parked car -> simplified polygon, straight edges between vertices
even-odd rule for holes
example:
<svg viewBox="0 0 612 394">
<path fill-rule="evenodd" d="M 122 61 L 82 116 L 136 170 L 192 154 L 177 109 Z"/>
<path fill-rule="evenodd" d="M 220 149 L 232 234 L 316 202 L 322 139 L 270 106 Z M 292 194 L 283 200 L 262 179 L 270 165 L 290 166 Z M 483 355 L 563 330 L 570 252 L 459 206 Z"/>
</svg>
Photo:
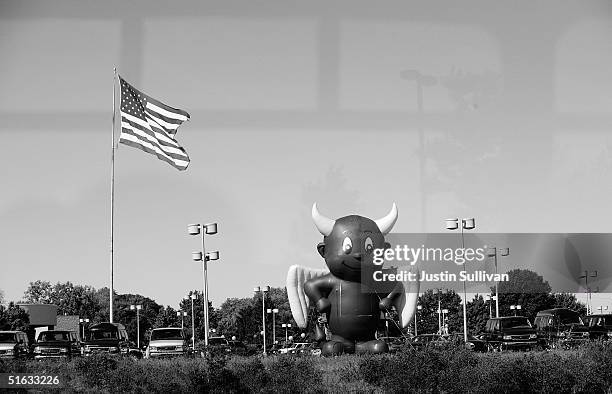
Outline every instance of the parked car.
<svg viewBox="0 0 612 394">
<path fill-rule="evenodd" d="M 19 331 L 0 331 L 0 359 L 10 359 L 27 358 L 30 356 L 29 347 L 29 341 L 25 332 Z"/>
<path fill-rule="evenodd" d="M 445 341 L 441 335 L 437 334 L 420 334 L 415 336 L 409 344 L 416 349 L 420 349 L 432 346 L 439 346 Z"/>
<path fill-rule="evenodd" d="M 474 336 L 468 335 L 468 340 L 465 346 L 468 350 L 476 351 L 481 352 L 487 352 L 487 345 L 485 341 Z M 447 340 L 454 343 L 458 343 L 463 344 L 465 339 L 463 333 L 454 333 L 444 337 Z"/>
<path fill-rule="evenodd" d="M 83 354 L 86 356 L 96 353 L 105 353 L 142 358 L 142 354 L 141 350 L 137 348 L 135 344 L 129 340 L 126 329 L 122 324 L 105 322 L 91 326 L 87 335 L 86 339 L 83 344 Z"/>
<path fill-rule="evenodd" d="M 208 337 L 208 347 L 206 350 L 202 349 L 200 353 L 203 358 L 206 354 L 224 354 L 231 353 L 232 349 L 230 345 L 228 340 L 223 335 L 221 336 Z"/>
<path fill-rule="evenodd" d="M 39 333 L 36 343 L 33 349 L 33 354 L 35 359 L 54 358 L 60 358 L 69 359 L 75 356 L 81 356 L 81 344 L 75 331 L 55 330 L 48 330 Z"/>
<path fill-rule="evenodd" d="M 563 308 L 556 308 L 538 312 L 535 319 L 535 323 L 539 344 L 544 348 L 570 348 L 585 342 L 589 340 L 590 336 L 589 329 L 585 326 L 578 313 L 569 309 Z"/>
<path fill-rule="evenodd" d="M 536 331 L 531 324 L 528 318 L 523 316 L 511 316 L 507 317 L 492 318 L 487 321 L 484 334 L 484 340 L 489 351 L 514 350 L 529 350 L 534 348 L 538 345 Z"/>
<path fill-rule="evenodd" d="M 589 334 L 590 339 L 595 340 L 607 340 L 612 339 L 612 314 L 599 314 L 597 315 L 590 315 L 585 317 L 585 324 L 588 328 L 590 335 Z"/>
<path fill-rule="evenodd" d="M 242 355 L 250 355 L 250 351 L 248 347 L 242 341 L 236 340 L 232 340 L 228 341 L 231 351 L 233 354 Z"/>
<path fill-rule="evenodd" d="M 145 356 L 147 358 L 165 358 L 181 356 L 187 356 L 189 352 L 189 344 L 187 343 L 182 329 L 178 328 L 166 327 L 168 328 L 157 328 L 152 330 L 147 348 L 146 347 Z"/>
<path fill-rule="evenodd" d="M 408 337 L 379 337 L 378 340 L 381 340 L 387 343 L 390 352 L 392 353 L 397 351 L 404 347 L 409 339 Z"/>
</svg>

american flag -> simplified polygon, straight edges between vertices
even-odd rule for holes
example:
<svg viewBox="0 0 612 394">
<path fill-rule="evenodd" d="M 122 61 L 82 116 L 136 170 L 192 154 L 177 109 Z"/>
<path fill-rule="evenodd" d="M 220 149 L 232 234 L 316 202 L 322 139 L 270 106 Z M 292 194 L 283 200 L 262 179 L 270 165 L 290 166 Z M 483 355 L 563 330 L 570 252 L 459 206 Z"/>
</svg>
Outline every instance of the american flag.
<svg viewBox="0 0 612 394">
<path fill-rule="evenodd" d="M 160 159 L 167 162 L 179 170 L 184 170 L 188 167 L 190 160 L 186 152 L 177 142 L 175 138 L 176 131 L 181 124 L 190 117 L 188 113 L 182 110 L 173 108 L 141 92 L 119 77 L 121 88 L 121 132 L 119 142 L 142 150 L 155 155 Z"/>
</svg>

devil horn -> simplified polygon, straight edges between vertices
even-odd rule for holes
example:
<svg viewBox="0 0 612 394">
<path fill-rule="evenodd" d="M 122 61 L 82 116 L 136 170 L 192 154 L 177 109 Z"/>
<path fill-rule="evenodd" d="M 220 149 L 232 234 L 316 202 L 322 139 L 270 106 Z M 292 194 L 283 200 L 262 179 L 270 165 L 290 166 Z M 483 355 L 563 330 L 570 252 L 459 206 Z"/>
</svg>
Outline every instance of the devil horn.
<svg viewBox="0 0 612 394">
<path fill-rule="evenodd" d="M 314 203 L 312 209 L 312 217 L 315 224 L 319 232 L 324 236 L 328 236 L 331 232 L 335 223 L 335 220 L 332 220 L 326 217 L 321 215 L 318 210 L 316 202 Z"/>
<path fill-rule="evenodd" d="M 393 227 L 398 217 L 398 211 L 395 203 L 394 202 L 391 211 L 386 216 L 374 221 L 380 230 L 383 235 L 389 233 Z"/>
</svg>

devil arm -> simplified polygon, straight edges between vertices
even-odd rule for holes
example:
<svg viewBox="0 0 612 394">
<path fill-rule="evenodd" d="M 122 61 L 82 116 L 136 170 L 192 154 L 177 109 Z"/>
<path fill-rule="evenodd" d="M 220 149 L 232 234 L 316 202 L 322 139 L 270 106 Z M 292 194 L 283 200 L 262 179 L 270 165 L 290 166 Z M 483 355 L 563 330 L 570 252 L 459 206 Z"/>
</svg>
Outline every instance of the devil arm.
<svg viewBox="0 0 612 394">
<path fill-rule="evenodd" d="M 403 285 L 399 282 L 398 282 L 391 291 L 391 292 L 386 295 L 385 297 L 380 300 L 379 306 L 381 310 L 389 310 L 397 298 L 398 297 L 403 293 L 404 289 Z"/>
<path fill-rule="evenodd" d="M 311 301 L 314 302 L 319 312 L 325 312 L 329 309 L 331 305 L 327 297 L 335 285 L 336 279 L 330 274 L 308 280 L 304 285 L 304 291 Z"/>
</svg>

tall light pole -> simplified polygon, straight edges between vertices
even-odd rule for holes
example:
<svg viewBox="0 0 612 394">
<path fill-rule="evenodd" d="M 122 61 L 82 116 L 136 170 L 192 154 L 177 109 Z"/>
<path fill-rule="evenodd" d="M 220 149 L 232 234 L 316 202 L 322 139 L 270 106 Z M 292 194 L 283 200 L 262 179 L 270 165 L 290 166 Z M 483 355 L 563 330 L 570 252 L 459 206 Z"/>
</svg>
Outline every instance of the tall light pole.
<svg viewBox="0 0 612 394">
<path fill-rule="evenodd" d="M 142 305 L 138 304 L 140 305 L 130 305 L 130 310 L 136 310 L 137 320 L 137 347 L 140 348 L 140 337 L 139 318 L 139 312 L 142 308 Z"/>
<path fill-rule="evenodd" d="M 587 292 L 587 313 L 590 314 L 592 313 L 591 300 L 591 290 L 588 285 L 588 279 L 589 277 L 593 278 L 597 277 L 598 273 L 597 270 L 593 271 L 591 271 L 585 270 L 583 275 L 579 277 L 580 279 L 584 278 L 585 280 L 585 285 Z"/>
<path fill-rule="evenodd" d="M 270 286 L 258 286 L 254 288 L 254 292 L 257 293 L 261 292 L 262 298 L 262 322 L 263 330 L 262 328 L 263 342 L 263 354 L 266 355 L 266 334 L 265 325 L 266 327 L 265 320 L 266 315 L 265 300 L 265 293 L 266 293 L 270 290 Z"/>
<path fill-rule="evenodd" d="M 195 292 L 188 295 L 191 300 L 191 304 L 192 330 L 192 348 L 195 355 L 195 326 L 194 307 L 194 300 L 196 299 L 196 295 Z"/>
<path fill-rule="evenodd" d="M 79 321 L 82 325 L 82 339 L 85 340 L 85 325 L 89 323 L 89 318 L 79 318 Z"/>
<path fill-rule="evenodd" d="M 282 328 L 285 328 L 285 347 L 287 346 L 288 340 L 288 329 L 292 327 L 291 323 L 286 323 L 288 324 L 283 323 L 282 326 Z"/>
<path fill-rule="evenodd" d="M 498 272 L 498 263 L 497 259 L 498 249 L 495 247 L 491 247 L 487 249 L 487 257 L 494 257 L 495 273 L 496 275 Z M 498 281 L 495 284 L 495 290 L 496 312 L 496 317 L 498 318 L 500 317 L 499 312 L 499 304 Z M 509 248 L 499 248 L 499 252 L 502 257 L 506 257 L 509 256 Z"/>
<path fill-rule="evenodd" d="M 207 268 L 207 264 L 209 260 L 212 261 L 219 259 L 219 252 L 217 251 L 206 253 L 205 248 L 205 234 L 212 235 L 217 234 L 217 223 L 211 223 L 209 224 L 192 224 L 188 225 L 188 231 L 190 235 L 197 235 L 201 234 L 201 252 L 192 252 L 192 259 L 195 261 L 202 261 L 203 273 L 204 297 L 204 308 L 205 330 L 205 346 L 208 346 L 209 330 L 208 291 Z"/>
<path fill-rule="evenodd" d="M 414 324 L 415 330 L 414 328 L 415 338 L 418 334 L 417 329 L 417 318 L 418 312 L 422 310 L 422 305 L 417 305 L 417 310 L 415 311 L 415 315 L 414 319 L 415 319 Z"/>
<path fill-rule="evenodd" d="M 275 327 L 275 315 L 280 311 L 276 308 L 272 309 L 267 309 L 267 313 L 270 314 L 272 314 L 273 324 L 273 345 L 276 344 Z"/>
<path fill-rule="evenodd" d="M 488 301 L 489 307 L 489 318 L 491 318 L 493 317 L 492 312 L 492 302 L 493 300 L 497 300 L 497 296 L 489 294 L 488 293 L 485 297 L 486 301 Z"/>
<path fill-rule="evenodd" d="M 442 334 L 442 318 L 441 299 L 441 294 L 446 294 L 448 289 L 444 289 L 438 288 L 436 290 L 438 297 L 438 306 L 437 310 L 439 327 L 439 334 Z"/>
<path fill-rule="evenodd" d="M 187 314 L 187 312 L 183 311 L 177 311 L 177 316 L 180 316 L 181 318 L 181 329 L 184 330 L 184 318 Z"/>
<path fill-rule="evenodd" d="M 442 309 L 443 330 L 443 334 L 448 334 L 447 324 L 447 320 L 449 311 L 448 309 Z"/>
<path fill-rule="evenodd" d="M 475 227 L 475 218 L 467 218 L 461 219 L 461 227 L 459 224 L 460 219 L 456 218 L 452 219 L 446 219 L 446 228 L 452 231 L 456 230 L 460 227 L 462 244 L 462 249 L 465 250 L 464 230 L 473 230 Z M 463 325 L 464 343 L 468 342 L 467 315 L 467 309 L 466 307 L 467 301 L 466 282 L 462 280 L 463 284 L 463 300 L 462 304 L 463 310 Z M 465 263 L 464 266 L 465 269 Z"/>
</svg>

